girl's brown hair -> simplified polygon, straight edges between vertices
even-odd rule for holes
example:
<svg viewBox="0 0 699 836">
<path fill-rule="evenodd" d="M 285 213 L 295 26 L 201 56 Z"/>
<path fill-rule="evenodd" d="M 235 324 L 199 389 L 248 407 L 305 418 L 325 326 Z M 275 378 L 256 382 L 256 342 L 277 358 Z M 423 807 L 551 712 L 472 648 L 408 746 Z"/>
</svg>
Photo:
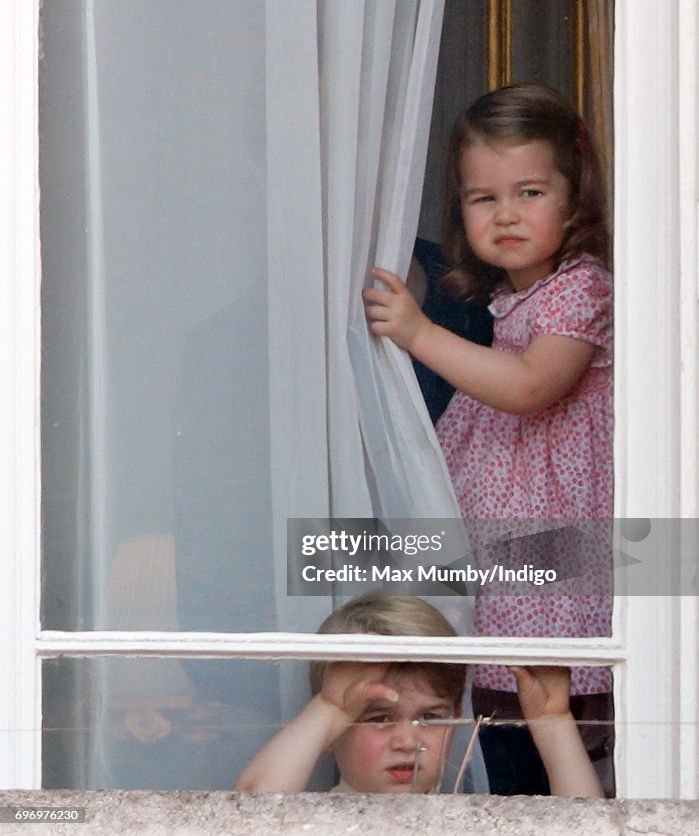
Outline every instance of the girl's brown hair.
<svg viewBox="0 0 699 836">
<path fill-rule="evenodd" d="M 566 259 L 586 252 L 608 265 L 609 245 L 604 184 L 598 156 L 591 138 L 578 114 L 557 91 L 543 85 L 521 84 L 497 89 L 477 99 L 458 119 L 452 132 L 448 149 L 443 227 L 443 247 L 445 256 L 452 269 L 442 280 L 445 288 L 450 294 L 489 303 L 496 286 L 506 277 L 503 270 L 481 261 L 474 253 L 466 237 L 461 211 L 462 186 L 460 168 L 463 150 L 476 143 L 522 142 L 545 140 L 551 144 L 557 168 L 569 182 L 571 212 L 562 244 L 554 260 L 556 267 Z"/>
</svg>

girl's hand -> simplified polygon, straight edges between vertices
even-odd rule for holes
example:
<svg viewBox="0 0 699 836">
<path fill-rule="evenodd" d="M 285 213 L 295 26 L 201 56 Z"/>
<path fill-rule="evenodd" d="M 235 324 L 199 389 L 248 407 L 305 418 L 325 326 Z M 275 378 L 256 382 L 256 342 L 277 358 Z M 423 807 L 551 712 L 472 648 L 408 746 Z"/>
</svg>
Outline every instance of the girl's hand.
<svg viewBox="0 0 699 836">
<path fill-rule="evenodd" d="M 345 717 L 348 724 L 356 721 L 367 709 L 371 703 L 381 701 L 392 703 L 398 702 L 399 694 L 383 682 L 389 664 L 343 662 L 329 664 L 326 669 L 320 695 L 323 701 L 339 709 Z"/>
<path fill-rule="evenodd" d="M 386 270 L 374 268 L 371 273 L 386 285 L 388 290 L 370 288 L 363 291 L 365 310 L 371 332 L 376 335 L 389 337 L 396 345 L 410 352 L 418 337 L 429 329 L 431 322 L 421 311 L 412 295 L 398 276 Z"/>
<path fill-rule="evenodd" d="M 517 680 L 519 700 L 525 717 L 530 722 L 529 730 L 546 769 L 552 795 L 589 797 L 605 797 L 598 777 L 584 746 L 574 719 L 569 708 L 570 673 L 567 668 L 540 666 L 527 668 L 515 667 L 511 668 Z"/>
<path fill-rule="evenodd" d="M 544 717 L 553 717 L 568 716 L 569 712 L 570 673 L 569 669 L 562 667 L 537 666 L 533 667 L 512 667 L 511 670 L 516 677 L 520 704 L 525 718 L 529 720 Z"/>
</svg>

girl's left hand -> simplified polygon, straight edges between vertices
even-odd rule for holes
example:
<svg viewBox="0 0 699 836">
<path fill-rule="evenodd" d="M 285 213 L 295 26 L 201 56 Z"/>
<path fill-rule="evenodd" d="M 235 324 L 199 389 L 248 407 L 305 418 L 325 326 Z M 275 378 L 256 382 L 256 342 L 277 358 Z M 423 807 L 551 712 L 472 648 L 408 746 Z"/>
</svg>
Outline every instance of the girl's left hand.
<svg viewBox="0 0 699 836">
<path fill-rule="evenodd" d="M 371 332 L 376 335 L 389 337 L 394 343 L 405 350 L 410 351 L 416 340 L 431 324 L 429 319 L 424 315 L 400 278 L 391 272 L 375 267 L 371 273 L 386 285 L 388 290 L 370 288 L 363 291 L 365 311 Z"/>
</svg>

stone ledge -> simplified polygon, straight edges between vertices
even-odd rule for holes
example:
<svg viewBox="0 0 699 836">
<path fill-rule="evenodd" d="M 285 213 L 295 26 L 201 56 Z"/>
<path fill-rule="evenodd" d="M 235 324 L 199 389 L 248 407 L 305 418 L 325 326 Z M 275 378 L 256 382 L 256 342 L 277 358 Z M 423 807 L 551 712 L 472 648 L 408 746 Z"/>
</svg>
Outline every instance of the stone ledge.
<svg viewBox="0 0 699 836">
<path fill-rule="evenodd" d="M 140 833 L 195 834 L 307 834 L 314 836 L 345 834 L 390 836 L 409 833 L 449 835 L 467 833 L 527 836 L 604 836 L 638 834 L 665 836 L 695 836 L 699 831 L 699 801 L 638 800 L 634 801 L 474 795 L 407 796 L 306 793 L 292 795 L 221 792 L 77 791 L 42 790 L 38 791 L 0 791 L 0 806 L 74 806 L 86 808 L 86 824 L 3 824 L 1 833 L 36 834 L 136 834 Z"/>
</svg>

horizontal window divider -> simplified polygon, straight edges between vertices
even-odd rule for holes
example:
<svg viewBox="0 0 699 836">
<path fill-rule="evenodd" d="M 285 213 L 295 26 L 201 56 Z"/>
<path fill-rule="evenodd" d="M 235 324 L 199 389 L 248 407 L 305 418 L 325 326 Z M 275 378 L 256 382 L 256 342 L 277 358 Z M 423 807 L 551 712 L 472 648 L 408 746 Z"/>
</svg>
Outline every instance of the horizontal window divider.
<svg viewBox="0 0 699 836">
<path fill-rule="evenodd" d="M 41 658 L 72 657 L 147 657 L 246 659 L 312 659 L 382 661 L 421 661 L 524 664 L 607 665 L 624 661 L 627 656 L 618 641 L 610 638 L 573 638 L 431 637 L 347 635 L 288 633 L 263 633 L 241 634 L 223 633 L 90 631 L 86 632 L 41 631 L 35 647 Z"/>
</svg>

